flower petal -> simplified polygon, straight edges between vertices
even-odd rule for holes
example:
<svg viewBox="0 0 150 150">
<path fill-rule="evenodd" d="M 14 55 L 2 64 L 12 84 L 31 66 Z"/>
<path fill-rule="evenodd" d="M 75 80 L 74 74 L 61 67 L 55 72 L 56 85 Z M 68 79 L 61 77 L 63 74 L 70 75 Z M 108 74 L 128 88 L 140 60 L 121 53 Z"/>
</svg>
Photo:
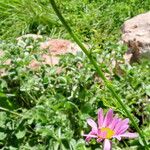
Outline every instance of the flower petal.
<svg viewBox="0 0 150 150">
<path fill-rule="evenodd" d="M 107 134 L 108 133 L 104 131 L 102 132 L 101 132 L 99 136 L 104 139 L 106 138 Z"/>
<path fill-rule="evenodd" d="M 93 130 L 97 130 L 97 125 L 94 120 L 90 119 L 87 119 L 87 123 L 91 126 Z"/>
<path fill-rule="evenodd" d="M 96 135 L 93 135 L 89 133 L 90 134 L 83 134 L 82 136 L 94 138 L 98 138 L 97 137 Z"/>
<path fill-rule="evenodd" d="M 94 134 L 96 133 L 92 131 L 88 134 L 85 134 L 81 135 L 86 137 L 86 140 L 85 138 L 86 142 L 88 142 L 92 139 L 90 138 L 97 138 L 96 134 L 95 136 Z"/>
<path fill-rule="evenodd" d="M 106 115 L 103 123 L 103 127 L 105 127 L 109 125 L 109 123 L 110 125 L 113 119 L 113 110 L 111 109 L 110 108 Z"/>
<path fill-rule="evenodd" d="M 112 137 L 115 138 L 120 141 L 121 139 L 122 138 L 118 135 Z"/>
<path fill-rule="evenodd" d="M 99 143 L 104 139 L 98 138 L 97 141 Z"/>
<path fill-rule="evenodd" d="M 117 123 L 116 124 L 114 128 L 114 130 L 117 134 L 118 130 L 122 127 L 122 120 L 119 118 Z"/>
<path fill-rule="evenodd" d="M 109 140 L 107 139 L 104 140 L 103 150 L 111 150 L 111 144 Z"/>
<path fill-rule="evenodd" d="M 103 113 L 103 109 L 101 107 L 98 111 L 98 127 L 100 128 L 102 126 L 104 118 Z"/>
<path fill-rule="evenodd" d="M 127 118 L 122 121 L 122 122 L 124 125 L 129 123 L 129 119 Z"/>
<path fill-rule="evenodd" d="M 111 124 L 109 126 L 110 129 L 114 130 L 115 127 L 119 120 L 117 117 L 114 117 Z"/>
<path fill-rule="evenodd" d="M 130 138 L 134 138 L 138 137 L 138 133 L 130 133 L 129 132 L 119 135 L 121 137 Z"/>
<path fill-rule="evenodd" d="M 118 134 L 123 134 L 125 131 L 126 133 L 126 131 L 129 127 L 129 125 L 124 125 L 115 133 Z"/>
<path fill-rule="evenodd" d="M 128 118 L 121 121 L 119 121 L 116 125 L 115 129 L 114 129 L 116 133 L 117 134 L 121 134 L 125 132 L 128 128 L 129 127 L 128 122 L 129 124 L 129 119 Z"/>
</svg>

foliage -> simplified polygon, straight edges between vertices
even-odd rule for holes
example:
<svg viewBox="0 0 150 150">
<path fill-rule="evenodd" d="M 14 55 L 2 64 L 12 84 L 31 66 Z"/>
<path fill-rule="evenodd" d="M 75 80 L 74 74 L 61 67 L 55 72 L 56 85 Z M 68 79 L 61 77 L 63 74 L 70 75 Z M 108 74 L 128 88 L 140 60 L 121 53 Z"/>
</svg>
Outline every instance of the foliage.
<svg viewBox="0 0 150 150">
<path fill-rule="evenodd" d="M 118 40 L 120 34 L 119 30 L 124 21 L 125 20 L 138 14 L 148 11 L 150 8 L 150 4 L 149 0 L 140 1 L 138 0 L 128 0 L 123 2 L 116 0 L 102 0 L 98 1 L 94 0 L 90 1 L 91 0 L 82 0 L 84 1 L 76 0 L 78 1 L 72 0 L 57 0 L 59 6 L 66 18 L 74 29 L 76 33 L 80 35 L 82 40 L 90 42 L 92 39 L 92 45 L 103 44 L 104 41 Z M 5 38 L 9 38 L 18 36 L 22 34 L 31 33 L 36 33 L 45 34 L 53 36 L 60 36 L 62 32 L 64 37 L 68 38 L 68 34 L 64 30 L 51 8 L 50 4 L 48 0 L 36 0 L 32 1 L 28 0 L 0 0 L 0 17 L 1 21 L 0 26 L 0 35 Z"/>
<path fill-rule="evenodd" d="M 9 39 L 13 37 L 13 38 L 19 36 L 19 35 L 32 32 L 33 33 L 45 33 L 46 30 L 47 34 L 51 30 L 53 25 L 57 26 L 56 21 L 56 19 L 51 12 L 51 9 L 49 5 L 48 6 L 46 1 L 33 0 L 35 1 L 25 0 L 1 0 L 0 3 L 0 17 L 1 21 L 0 25 L 1 29 L 0 30 L 0 34 L 2 37 L 3 38 L 9 38 Z M 10 34 L 12 35 L 10 38 Z"/>
<path fill-rule="evenodd" d="M 69 54 L 62 56 L 58 65 L 52 66 L 42 64 L 40 55 L 44 52 L 39 49 L 40 42 L 45 40 L 46 37 L 40 40 L 35 40 L 28 38 L 18 42 L 14 40 L 8 42 L 8 38 L 11 39 L 25 33 L 38 33 L 50 35 L 52 37 L 70 38 L 57 19 L 51 9 L 48 1 L 44 0 L 38 1 L 16 0 L 8 1 L 0 0 L 0 19 L 2 20 L 0 24 L 0 33 L 2 41 L 0 41 L 0 47 L 5 53 L 4 57 L 0 57 L 0 70 L 5 69 L 6 74 L 0 77 L 0 106 L 9 111 L 0 111 L 0 148 L 6 150 L 17 149 L 26 150 L 34 149 L 41 150 L 45 149 L 54 150 L 85 150 L 100 149 L 100 145 L 91 140 L 91 145 L 86 145 L 81 134 L 88 131 L 88 127 L 85 120 L 90 117 L 96 118 L 97 109 L 101 107 L 106 109 L 112 107 L 122 118 L 126 116 L 116 103 L 109 92 L 95 72 L 95 70 L 83 53 L 78 53 L 76 56 Z M 70 0 L 72 1 L 65 0 L 63 1 L 58 1 L 61 9 L 67 19 L 75 31 L 82 39 L 82 40 L 91 44 L 92 48 L 91 52 L 101 67 L 106 76 L 115 85 L 125 104 L 129 105 L 133 114 L 134 114 L 141 129 L 143 129 L 148 141 L 150 136 L 149 118 L 150 114 L 149 99 L 149 92 L 150 73 L 148 69 L 150 64 L 147 60 L 142 60 L 140 64 L 127 65 L 123 63 L 122 55 L 127 50 L 116 42 L 119 38 L 120 28 L 124 20 L 137 14 L 148 10 L 150 5 L 148 0 L 142 2 L 142 9 L 141 4 L 138 0 L 129 0 L 125 2 L 114 0 L 110 1 L 102 0 L 98 1 L 94 0 L 89 1 L 87 0 L 80 1 Z M 143 149 L 137 139 L 118 143 L 114 141 L 114 149 L 122 149 L 126 150 L 131 149 Z M 36 70 L 28 67 L 32 60 L 37 60 L 41 63 L 41 67 Z M 115 60 L 119 63 L 119 67 L 112 66 L 112 62 Z M 11 64 L 4 63 L 11 58 Z M 130 131 L 135 131 L 132 125 Z"/>
</svg>

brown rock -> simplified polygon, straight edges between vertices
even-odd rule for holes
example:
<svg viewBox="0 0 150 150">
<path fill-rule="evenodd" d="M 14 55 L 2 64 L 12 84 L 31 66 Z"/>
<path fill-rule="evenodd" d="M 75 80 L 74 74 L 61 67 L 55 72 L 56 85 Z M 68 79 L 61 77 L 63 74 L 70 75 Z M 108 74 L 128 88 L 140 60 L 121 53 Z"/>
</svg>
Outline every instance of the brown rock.
<svg viewBox="0 0 150 150">
<path fill-rule="evenodd" d="M 0 57 L 4 56 L 4 51 L 0 49 Z"/>
<path fill-rule="evenodd" d="M 76 54 L 79 50 L 80 51 L 82 50 L 78 47 L 79 46 L 73 43 L 68 40 L 60 39 L 49 39 L 51 40 L 41 43 L 40 48 L 43 49 L 48 49 L 48 52 L 52 55 L 60 55 L 68 53 Z"/>
<path fill-rule="evenodd" d="M 130 19 L 126 21 L 125 22 L 123 26 L 122 33 L 123 33 L 122 37 L 122 41 L 126 44 L 127 44 L 129 49 L 128 54 L 132 54 L 131 61 L 138 61 L 139 58 L 145 56 L 149 58 L 150 58 L 150 12 L 146 12 L 148 13 L 141 14 Z M 125 58 L 127 56 L 126 54 Z"/>
<path fill-rule="evenodd" d="M 28 66 L 30 68 L 34 70 L 35 70 L 39 69 L 41 65 L 40 64 L 38 61 L 34 60 L 32 60 Z"/>
<path fill-rule="evenodd" d="M 42 57 L 44 61 L 43 63 L 46 64 L 50 65 L 54 65 L 58 64 L 59 60 L 60 59 L 56 56 L 52 56 L 45 54 L 43 54 Z"/>
<path fill-rule="evenodd" d="M 80 47 L 76 44 L 71 42 L 72 41 L 61 39 L 51 39 L 45 42 L 41 43 L 40 48 L 43 49 L 47 49 L 48 51 L 48 53 L 43 55 L 42 57 L 45 59 L 45 63 L 44 61 L 45 64 L 54 65 L 58 64 L 59 60 L 59 56 L 67 53 L 71 53 L 75 55 L 77 52 L 81 51 Z"/>
<path fill-rule="evenodd" d="M 7 60 L 3 60 L 1 63 L 0 61 L 1 65 L 5 65 L 9 66 L 11 63 L 11 59 L 5 59 Z M 7 72 L 5 68 L 3 67 L 4 68 L 0 68 L 0 75 L 1 77 L 7 75 Z M 4 57 L 5 55 L 4 51 L 2 50 L 0 50 L 0 57 Z"/>
</svg>

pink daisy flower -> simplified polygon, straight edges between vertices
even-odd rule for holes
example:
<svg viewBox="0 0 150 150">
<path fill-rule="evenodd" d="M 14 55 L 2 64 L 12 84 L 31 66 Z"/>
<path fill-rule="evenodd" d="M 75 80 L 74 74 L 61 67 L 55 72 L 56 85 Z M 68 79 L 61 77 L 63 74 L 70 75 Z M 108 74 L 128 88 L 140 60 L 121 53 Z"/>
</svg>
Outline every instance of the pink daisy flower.
<svg viewBox="0 0 150 150">
<path fill-rule="evenodd" d="M 136 133 L 131 133 L 127 132 L 127 130 L 129 127 L 128 122 L 129 124 L 129 119 L 127 118 L 123 120 L 115 116 L 114 118 L 113 115 L 113 110 L 111 109 L 110 108 L 106 115 L 104 118 L 103 112 L 104 111 L 100 108 L 98 112 L 98 125 L 94 120 L 90 119 L 87 119 L 87 122 L 91 127 L 92 128 L 89 134 L 84 134 L 82 135 L 86 137 L 86 142 L 88 142 L 92 139 L 90 138 L 96 138 L 98 143 L 104 141 L 103 148 L 103 150 L 111 150 L 111 144 L 110 140 L 113 138 L 115 138 L 119 140 L 120 142 L 121 138 L 134 138 L 138 137 L 138 134 Z"/>
</svg>

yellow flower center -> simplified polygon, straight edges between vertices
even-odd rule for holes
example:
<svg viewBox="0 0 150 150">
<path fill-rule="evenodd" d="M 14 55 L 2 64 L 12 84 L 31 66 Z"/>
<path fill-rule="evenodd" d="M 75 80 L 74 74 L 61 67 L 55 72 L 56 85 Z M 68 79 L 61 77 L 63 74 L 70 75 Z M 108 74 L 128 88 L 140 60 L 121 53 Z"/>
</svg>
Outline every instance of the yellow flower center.
<svg viewBox="0 0 150 150">
<path fill-rule="evenodd" d="M 106 128 L 104 127 L 100 129 L 101 132 L 105 132 L 106 133 L 106 137 L 104 138 L 108 139 L 112 138 L 112 136 L 116 133 L 114 131 L 109 128 Z M 100 138 L 102 138 L 101 136 Z"/>
</svg>

